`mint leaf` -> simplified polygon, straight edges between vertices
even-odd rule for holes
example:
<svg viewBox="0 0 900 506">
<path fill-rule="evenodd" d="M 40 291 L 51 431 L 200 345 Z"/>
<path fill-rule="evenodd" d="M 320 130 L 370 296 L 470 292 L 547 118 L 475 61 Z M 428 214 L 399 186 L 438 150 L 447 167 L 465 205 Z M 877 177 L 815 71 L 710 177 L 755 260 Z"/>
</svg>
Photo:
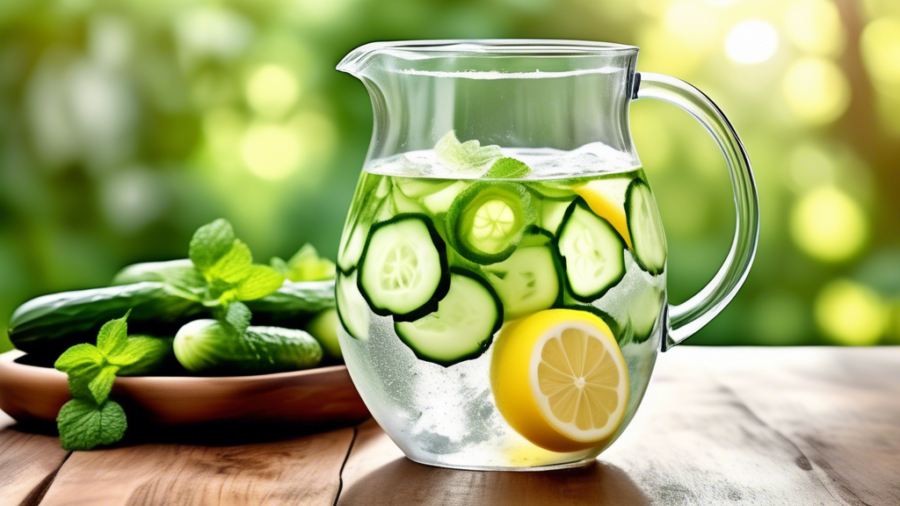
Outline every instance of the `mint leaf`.
<svg viewBox="0 0 900 506">
<path fill-rule="evenodd" d="M 99 405 L 106 401 L 111 391 L 119 366 L 108 365 L 102 368 L 96 376 L 86 385 L 92 399 Z"/>
<path fill-rule="evenodd" d="M 234 231 L 230 223 L 222 218 L 203 226 L 198 229 L 191 240 L 189 248 L 189 256 L 194 265 L 201 273 L 205 272 L 230 251 L 235 241 Z"/>
<path fill-rule="evenodd" d="M 270 262 L 273 268 L 280 272 L 288 279 L 295 282 L 306 281 L 315 281 L 333 279 L 335 275 L 335 264 L 328 259 L 320 257 L 315 247 L 307 242 L 287 263 L 279 258 L 273 258 Z"/>
<path fill-rule="evenodd" d="M 511 179 L 520 178 L 529 173 L 532 169 L 526 164 L 516 159 L 507 157 L 496 160 L 484 176 L 485 178 L 498 179 Z"/>
<path fill-rule="evenodd" d="M 127 319 L 130 314 L 130 310 L 121 318 L 109 321 L 102 326 L 97 337 L 97 348 L 105 355 L 111 354 L 117 347 L 122 346 L 127 338 Z"/>
<path fill-rule="evenodd" d="M 69 371 L 67 380 L 70 392 L 74 398 L 89 400 L 93 401 L 93 395 L 90 388 L 90 384 L 100 373 L 104 369 L 104 364 L 98 364 L 90 367 L 78 369 L 79 370 Z"/>
<path fill-rule="evenodd" d="M 270 267 L 259 265 L 254 265 L 250 267 L 249 275 L 238 285 L 236 296 L 237 300 L 252 300 L 264 297 L 278 290 L 283 284 L 285 279 L 283 275 Z"/>
<path fill-rule="evenodd" d="M 102 365 L 104 361 L 104 355 L 96 346 L 86 343 L 75 345 L 66 350 L 55 362 L 54 367 L 61 372 L 66 372 L 79 370 L 92 367 L 98 367 Z"/>
<path fill-rule="evenodd" d="M 247 328 L 249 327 L 252 315 L 248 307 L 244 304 L 240 302 L 230 303 L 227 308 L 220 310 L 217 318 L 226 330 L 237 335 L 243 335 Z"/>
<path fill-rule="evenodd" d="M 67 402 L 60 410 L 57 420 L 57 424 L 62 445 L 65 450 L 89 450 L 99 445 L 106 445 L 111 444 L 121 439 L 127 427 L 126 415 L 120 405 L 113 401 L 107 401 L 99 406 L 92 402 L 79 399 L 74 399 Z"/>
<path fill-rule="evenodd" d="M 218 280 L 228 283 L 235 284 L 240 282 L 248 276 L 252 263 L 252 255 L 248 246 L 239 240 L 235 239 L 231 249 L 230 249 L 208 269 L 204 272 L 204 276 L 209 280 Z"/>
<path fill-rule="evenodd" d="M 495 145 L 481 146 L 478 140 L 470 140 L 460 144 L 454 131 L 450 131 L 438 141 L 434 150 L 436 156 L 440 162 L 449 168 L 461 172 L 473 172 L 481 170 L 503 156 L 500 147 Z"/>
<path fill-rule="evenodd" d="M 130 337 L 123 346 L 107 358 L 109 364 L 121 367 L 129 366 L 135 364 L 145 358 L 146 356 L 157 352 L 164 340 L 160 338 L 146 337 Z"/>
</svg>

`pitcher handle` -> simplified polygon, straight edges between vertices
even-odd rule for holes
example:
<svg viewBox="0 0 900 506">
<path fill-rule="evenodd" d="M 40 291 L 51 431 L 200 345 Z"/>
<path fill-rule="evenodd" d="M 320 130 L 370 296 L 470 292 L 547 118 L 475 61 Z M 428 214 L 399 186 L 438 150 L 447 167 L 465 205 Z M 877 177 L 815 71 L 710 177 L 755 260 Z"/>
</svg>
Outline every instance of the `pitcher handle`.
<svg viewBox="0 0 900 506">
<path fill-rule="evenodd" d="M 711 321 L 733 298 L 746 278 L 755 255 L 758 240 L 759 220 L 758 197 L 749 159 L 741 142 L 729 121 L 712 100 L 699 90 L 686 82 L 669 76 L 650 73 L 636 73 L 633 99 L 653 98 L 674 104 L 689 113 L 703 125 L 716 141 L 726 160 L 730 174 L 737 214 L 734 240 L 724 263 L 710 282 L 699 292 L 682 304 L 668 306 L 666 326 L 667 333 L 662 343 L 662 352 L 681 343 Z"/>
</svg>

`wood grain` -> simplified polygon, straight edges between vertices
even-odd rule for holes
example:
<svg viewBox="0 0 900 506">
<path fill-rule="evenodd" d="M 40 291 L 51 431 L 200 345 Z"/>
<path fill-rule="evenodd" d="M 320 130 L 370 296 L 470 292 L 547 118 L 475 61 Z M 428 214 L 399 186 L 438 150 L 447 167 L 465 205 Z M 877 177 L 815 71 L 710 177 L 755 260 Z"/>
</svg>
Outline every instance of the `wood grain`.
<svg viewBox="0 0 900 506">
<path fill-rule="evenodd" d="M 338 505 L 423 504 L 624 504 L 694 505 L 725 504 L 795 505 L 800 504 L 898 505 L 900 498 L 900 348 L 861 350 L 819 349 L 713 349 L 679 348 L 662 356 L 647 396 L 633 424 L 597 464 L 582 469 L 541 473 L 482 473 L 431 468 L 407 461 L 397 447 L 371 422 L 363 425 L 346 463 Z"/>
<path fill-rule="evenodd" d="M 41 505 L 180 505 L 332 505 L 338 492 L 340 470 L 354 435 L 354 429 L 341 429 L 335 431 L 288 440 L 223 447 L 148 444 L 108 450 L 74 453 L 60 470 Z"/>
<path fill-rule="evenodd" d="M 70 453 L 61 448 L 56 437 L 24 432 L 13 426 L 13 419 L 0 411 L 0 503 L 5 506 L 37 504 L 55 474 Z"/>
</svg>

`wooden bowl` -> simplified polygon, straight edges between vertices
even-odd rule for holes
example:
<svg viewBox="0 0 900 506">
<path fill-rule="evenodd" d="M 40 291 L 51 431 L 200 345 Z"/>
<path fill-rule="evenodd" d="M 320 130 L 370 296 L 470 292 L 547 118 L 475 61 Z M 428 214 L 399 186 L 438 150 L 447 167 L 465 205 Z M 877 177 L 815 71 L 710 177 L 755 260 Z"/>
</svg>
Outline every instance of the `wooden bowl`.
<svg viewBox="0 0 900 506">
<path fill-rule="evenodd" d="M 253 376 L 227 377 L 117 377 L 111 395 L 128 410 L 139 410 L 147 422 L 160 425 L 176 425 L 212 422 L 265 422 L 306 424 L 320 426 L 332 426 L 352 424 L 367 419 L 369 413 L 353 384 L 345 366 L 340 365 L 300 371 Z M 38 420 L 54 421 L 61 406 L 70 399 L 66 375 L 54 369 L 21 364 L 15 361 L 25 353 L 15 350 L 0 354 L 0 409 L 19 421 Z"/>
</svg>

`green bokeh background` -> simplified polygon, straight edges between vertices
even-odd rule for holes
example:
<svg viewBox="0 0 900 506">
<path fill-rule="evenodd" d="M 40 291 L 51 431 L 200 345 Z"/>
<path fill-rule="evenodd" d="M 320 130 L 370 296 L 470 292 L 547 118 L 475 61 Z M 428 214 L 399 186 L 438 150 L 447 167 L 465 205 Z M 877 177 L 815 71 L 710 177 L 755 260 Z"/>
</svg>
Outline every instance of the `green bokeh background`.
<svg viewBox="0 0 900 506">
<path fill-rule="evenodd" d="M 900 2 L 832 0 L 488 0 L 464 2 L 414 0 L 150 1 L 0 1 L 0 315 L 0 326 L 19 303 L 39 294 L 104 285 L 119 268 L 131 262 L 185 257 L 187 241 L 198 226 L 220 216 L 229 219 L 262 262 L 274 255 L 287 257 L 308 240 L 332 258 L 368 143 L 372 119 L 368 96 L 357 80 L 333 69 L 344 54 L 368 41 L 427 38 L 558 38 L 610 41 L 641 46 L 638 70 L 667 73 L 694 83 L 718 102 L 740 132 L 754 164 L 761 203 L 761 240 L 755 266 L 740 294 L 716 320 L 691 340 L 692 344 L 874 344 L 900 341 Z M 660 102 L 637 102 L 631 108 L 633 136 L 660 203 L 670 244 L 669 281 L 671 301 L 684 301 L 714 274 L 729 248 L 734 220 L 728 174 L 712 140 L 688 115 Z M 9 348 L 3 327 L 0 350 Z"/>
</svg>

